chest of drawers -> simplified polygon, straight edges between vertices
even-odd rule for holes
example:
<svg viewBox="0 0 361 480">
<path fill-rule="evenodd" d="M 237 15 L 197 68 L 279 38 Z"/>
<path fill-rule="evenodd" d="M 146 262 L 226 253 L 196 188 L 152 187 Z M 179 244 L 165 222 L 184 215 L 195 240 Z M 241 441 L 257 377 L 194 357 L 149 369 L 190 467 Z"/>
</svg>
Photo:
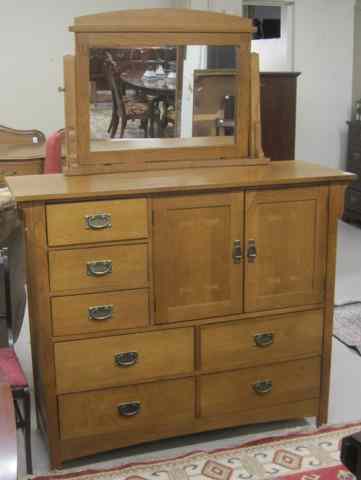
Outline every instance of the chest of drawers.
<svg viewBox="0 0 361 480">
<path fill-rule="evenodd" d="M 47 434 L 52 465 L 59 466 L 68 460 L 111 449 L 156 439 L 256 422 L 315 416 L 323 424 L 327 419 L 337 219 L 342 213 L 344 188 L 352 177 L 341 172 L 298 162 L 281 162 L 261 171 L 258 167 L 211 168 L 177 172 L 171 177 L 165 172 L 129 173 L 89 177 L 47 176 L 10 178 L 8 183 L 22 211 L 26 229 L 27 262 L 33 360 L 38 418 Z"/>
</svg>

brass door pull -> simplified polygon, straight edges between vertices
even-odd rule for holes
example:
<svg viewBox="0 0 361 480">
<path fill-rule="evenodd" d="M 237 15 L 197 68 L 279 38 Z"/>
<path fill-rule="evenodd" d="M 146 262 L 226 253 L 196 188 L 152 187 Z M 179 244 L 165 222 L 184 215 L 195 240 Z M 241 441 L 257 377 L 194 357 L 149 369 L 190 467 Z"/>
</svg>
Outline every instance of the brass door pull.
<svg viewBox="0 0 361 480">
<path fill-rule="evenodd" d="M 274 341 L 274 334 L 272 333 L 262 333 L 264 334 L 259 334 L 255 335 L 254 339 L 256 346 L 264 348 L 272 345 Z"/>
<path fill-rule="evenodd" d="M 272 380 L 261 380 L 263 381 L 258 381 L 253 385 L 252 386 L 254 391 L 258 394 L 263 395 L 267 394 L 271 392 L 273 387 L 272 382 Z"/>
<path fill-rule="evenodd" d="M 133 401 L 131 402 L 123 403 L 118 405 L 118 411 L 120 415 L 127 417 L 133 416 L 138 415 L 141 409 L 141 403 L 138 401 Z"/>
<path fill-rule="evenodd" d="M 98 230 L 104 229 L 112 227 L 111 214 L 105 213 L 97 213 L 99 214 L 90 215 L 86 215 L 85 218 L 85 225 L 87 229 Z"/>
<path fill-rule="evenodd" d="M 109 274 L 112 273 L 112 261 L 110 260 L 103 260 L 99 261 L 93 261 L 87 262 L 87 275 L 90 276 L 96 276 L 94 277 L 104 276 Z"/>
<path fill-rule="evenodd" d="M 115 355 L 114 359 L 116 366 L 123 367 L 129 367 L 134 365 L 138 362 L 139 356 L 138 352 L 132 351 L 134 352 L 121 352 Z"/>
<path fill-rule="evenodd" d="M 233 263 L 236 264 L 240 264 L 242 259 L 242 255 L 241 242 L 240 240 L 234 240 L 233 245 L 233 253 L 232 251 Z"/>
<path fill-rule="evenodd" d="M 257 257 L 257 253 L 256 242 L 255 240 L 249 240 L 248 243 L 247 254 L 248 262 L 250 263 L 254 263 Z"/>
<path fill-rule="evenodd" d="M 94 320 L 98 321 L 107 320 L 112 318 L 113 310 L 113 305 L 102 305 L 100 306 L 92 306 L 88 308 L 88 316 L 90 320 Z"/>
</svg>

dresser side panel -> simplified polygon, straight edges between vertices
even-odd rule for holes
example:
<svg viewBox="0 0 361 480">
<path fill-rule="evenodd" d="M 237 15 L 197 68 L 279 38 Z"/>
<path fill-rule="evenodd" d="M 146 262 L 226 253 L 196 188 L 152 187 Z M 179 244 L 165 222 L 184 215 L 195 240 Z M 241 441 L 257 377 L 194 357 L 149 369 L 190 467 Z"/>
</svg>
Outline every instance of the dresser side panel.
<svg viewBox="0 0 361 480">
<path fill-rule="evenodd" d="M 328 210 L 327 258 L 326 269 L 325 292 L 324 322 L 323 339 L 323 351 L 321 367 L 321 387 L 320 406 L 318 420 L 319 425 L 326 424 L 328 419 L 329 396 L 330 390 L 330 378 L 332 345 L 333 320 L 334 310 L 335 279 L 336 271 L 337 239 L 338 218 L 341 218 L 344 210 L 345 186 L 338 184 L 331 184 L 329 187 Z"/>
<path fill-rule="evenodd" d="M 51 338 L 51 316 L 49 296 L 49 283 L 46 228 L 45 207 L 43 203 L 32 203 L 22 207 L 25 229 L 28 296 L 29 296 L 29 313 L 34 374 L 38 408 L 47 433 L 52 465 L 60 465 L 59 444 L 59 433 L 55 381 L 55 375 L 53 349 Z"/>
</svg>

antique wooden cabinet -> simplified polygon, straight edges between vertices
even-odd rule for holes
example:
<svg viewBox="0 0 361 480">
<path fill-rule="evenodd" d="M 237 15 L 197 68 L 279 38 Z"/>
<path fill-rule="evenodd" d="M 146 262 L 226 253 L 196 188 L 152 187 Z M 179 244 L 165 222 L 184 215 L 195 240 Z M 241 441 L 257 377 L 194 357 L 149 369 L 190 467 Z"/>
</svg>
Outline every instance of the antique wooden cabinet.
<svg viewBox="0 0 361 480">
<path fill-rule="evenodd" d="M 261 86 L 261 110 L 262 132 L 262 145 L 266 156 L 275 161 L 282 160 L 291 160 L 295 158 L 296 113 L 297 95 L 297 83 L 300 72 L 262 72 L 260 76 Z"/>
<path fill-rule="evenodd" d="M 43 172 L 43 167 L 45 156 L 45 137 L 43 133 L 37 130 L 17 130 L 0 125 L 0 188 L 5 186 L 4 179 L 5 176 L 39 174 Z"/>
<path fill-rule="evenodd" d="M 337 219 L 342 215 L 344 191 L 355 175 L 297 161 L 269 162 L 261 148 L 258 59 L 249 53 L 252 26 L 247 19 L 219 14 L 170 9 L 98 15 L 76 19 L 77 58 L 65 62 L 75 80 L 67 77 L 67 176 L 59 174 L 6 179 L 21 211 L 25 226 L 31 336 L 38 420 L 47 435 L 52 466 L 61 466 L 65 461 L 124 446 L 174 436 L 256 422 L 315 416 L 320 424 L 327 422 L 337 227 Z M 169 105 L 170 91 L 159 93 L 149 131 L 153 138 L 131 138 L 131 129 L 123 128 L 117 139 L 90 137 L 92 126 L 100 119 L 104 135 L 104 111 L 111 112 L 109 129 L 116 129 L 121 112 L 106 104 L 107 92 L 90 96 L 88 62 L 93 47 L 122 46 L 117 58 L 113 51 L 101 52 L 117 76 L 116 60 L 124 70 L 130 57 L 129 41 L 137 42 L 136 54 L 152 54 L 161 42 L 176 45 L 174 52 L 198 58 L 210 45 L 233 46 L 241 66 L 235 77 L 239 89 L 233 121 L 236 136 L 173 137 L 180 118 L 184 136 L 192 121 L 192 114 L 185 123 L 183 114 L 189 112 L 189 97 L 173 90 L 173 105 Z M 132 69 L 122 73 L 126 90 L 137 80 Z M 134 118 L 137 134 L 147 133 L 145 121 L 151 117 Z M 195 73 L 184 63 L 185 83 Z M 140 85 L 144 90 L 149 88 L 145 69 Z M 214 120 L 216 111 L 196 121 Z M 127 107 L 135 98 L 130 92 Z M 91 98 L 100 104 L 85 104 Z"/>
</svg>

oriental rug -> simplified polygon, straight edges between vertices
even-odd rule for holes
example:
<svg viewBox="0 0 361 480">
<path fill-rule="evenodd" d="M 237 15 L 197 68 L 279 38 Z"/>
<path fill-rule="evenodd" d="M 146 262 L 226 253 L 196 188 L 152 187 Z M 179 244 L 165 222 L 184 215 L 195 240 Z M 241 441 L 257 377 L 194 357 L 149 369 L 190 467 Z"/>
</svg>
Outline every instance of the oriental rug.
<svg viewBox="0 0 361 480">
<path fill-rule="evenodd" d="M 30 477 L 39 480 L 178 480 L 261 480 L 274 479 L 279 477 L 283 480 L 354 480 L 353 476 L 340 462 L 340 446 L 343 438 L 361 430 L 361 423 L 346 426 L 320 429 L 310 432 L 293 434 L 282 437 L 270 437 L 235 447 L 211 451 L 196 451 L 180 457 L 157 461 L 124 465 L 108 470 L 89 470 L 76 473 L 64 474 L 50 474 L 46 476 L 38 476 Z"/>
</svg>

